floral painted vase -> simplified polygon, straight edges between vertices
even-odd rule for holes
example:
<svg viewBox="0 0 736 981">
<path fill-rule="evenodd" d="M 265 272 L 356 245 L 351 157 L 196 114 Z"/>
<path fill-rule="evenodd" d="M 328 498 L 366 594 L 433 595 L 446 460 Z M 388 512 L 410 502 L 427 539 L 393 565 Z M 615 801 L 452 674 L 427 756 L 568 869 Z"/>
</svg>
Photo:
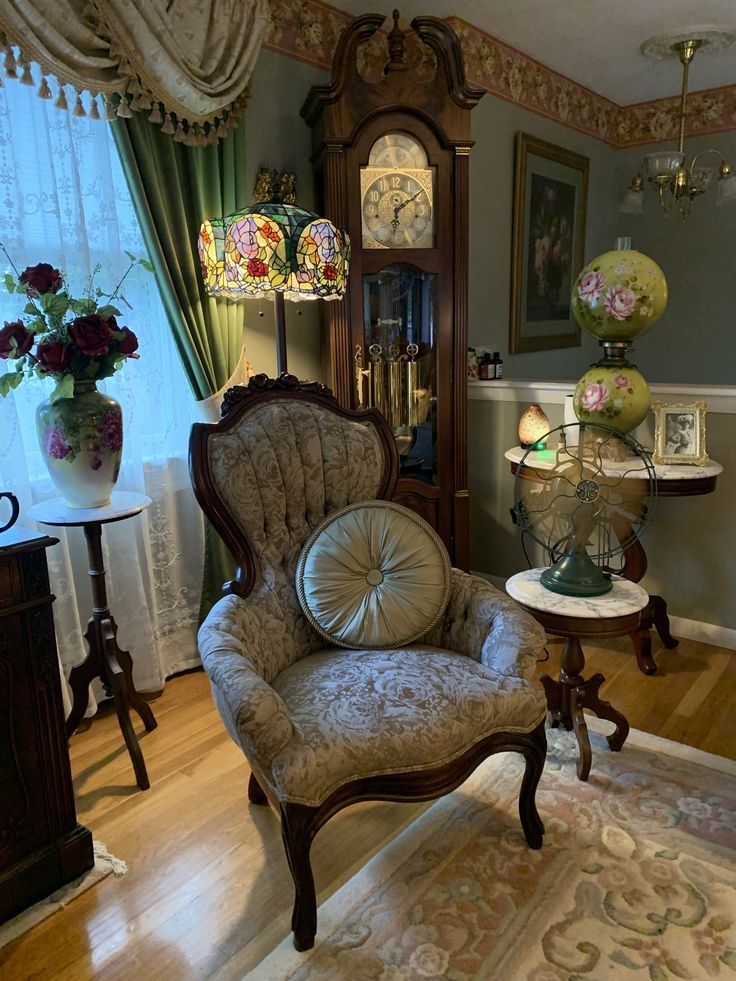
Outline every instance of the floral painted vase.
<svg viewBox="0 0 736 981">
<path fill-rule="evenodd" d="M 572 290 L 572 305 L 575 318 L 584 330 L 603 341 L 630 341 L 643 334 L 652 327 L 665 311 L 668 299 L 667 283 L 663 272 L 651 258 L 637 251 L 625 249 L 609 251 L 599 256 L 582 269 Z"/>
<path fill-rule="evenodd" d="M 117 401 L 99 392 L 94 381 L 75 381 L 73 398 L 62 398 L 53 403 L 44 400 L 37 408 L 36 423 L 43 458 L 53 482 L 66 504 L 73 508 L 87 508 L 104 506 L 110 503 L 110 495 L 118 478 L 121 463 L 123 439 L 122 410 Z"/>
<path fill-rule="evenodd" d="M 573 397 L 573 405 L 576 416 L 583 423 L 600 423 L 626 434 L 636 428 L 645 418 L 649 410 L 650 398 L 647 382 L 636 368 L 625 361 L 612 365 L 595 364 L 578 380 Z"/>
</svg>

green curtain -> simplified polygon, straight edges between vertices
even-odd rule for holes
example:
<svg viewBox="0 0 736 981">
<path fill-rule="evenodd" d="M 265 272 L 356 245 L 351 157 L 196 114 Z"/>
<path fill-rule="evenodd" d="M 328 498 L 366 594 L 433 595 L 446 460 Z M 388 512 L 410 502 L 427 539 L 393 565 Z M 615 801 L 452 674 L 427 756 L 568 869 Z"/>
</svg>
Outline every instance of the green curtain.
<svg viewBox="0 0 736 981">
<path fill-rule="evenodd" d="M 242 347 L 244 315 L 242 305 L 208 296 L 203 286 L 197 250 L 197 238 L 202 218 L 228 214 L 247 204 L 250 194 L 245 185 L 245 144 L 243 123 L 217 144 L 204 147 L 189 147 L 176 142 L 139 112 L 130 118 L 112 121 L 111 127 L 171 329 L 195 398 L 199 400 L 211 396 L 225 384 L 238 363 Z M 207 521 L 206 528 L 202 602 L 200 613 L 202 619 L 220 596 L 222 583 L 234 575 L 233 561 L 218 535 Z"/>
</svg>

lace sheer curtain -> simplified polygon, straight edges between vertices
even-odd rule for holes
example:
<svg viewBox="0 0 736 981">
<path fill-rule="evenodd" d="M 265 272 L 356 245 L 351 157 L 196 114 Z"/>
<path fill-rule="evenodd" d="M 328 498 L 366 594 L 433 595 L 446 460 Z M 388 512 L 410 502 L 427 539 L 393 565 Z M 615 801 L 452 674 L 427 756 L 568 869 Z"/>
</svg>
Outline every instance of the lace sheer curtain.
<svg viewBox="0 0 736 981">
<path fill-rule="evenodd" d="M 110 607 L 119 627 L 119 643 L 133 654 L 135 682 L 140 691 L 161 689 L 166 676 L 199 663 L 195 639 L 201 591 L 204 533 L 203 519 L 190 487 L 187 465 L 189 427 L 196 417 L 195 405 L 171 337 L 153 277 L 137 266 L 126 280 L 123 292 L 131 308 L 122 319 L 138 335 L 140 358 L 98 386 L 122 402 L 125 428 L 124 455 L 118 489 L 147 493 L 154 504 L 140 516 L 104 526 L 103 535 Z M 34 89 L 9 80 L 0 91 L 0 238 L 18 269 L 45 260 L 62 269 L 73 292 L 79 292 L 99 262 L 98 284 L 111 290 L 128 266 L 126 251 L 141 256 L 145 249 L 108 125 L 60 111 L 35 96 Z M 51 386 L 41 380 L 23 384 L 0 403 L 0 487 L 18 495 L 23 513 L 32 503 L 56 495 L 41 458 L 35 431 L 35 407 Z M 48 550 L 58 647 L 66 674 L 86 653 L 83 635 L 91 608 L 85 541 L 81 529 L 41 529 L 60 538 L 60 544 Z M 18 298 L 0 290 L 0 320 L 14 321 L 21 311 Z"/>
</svg>

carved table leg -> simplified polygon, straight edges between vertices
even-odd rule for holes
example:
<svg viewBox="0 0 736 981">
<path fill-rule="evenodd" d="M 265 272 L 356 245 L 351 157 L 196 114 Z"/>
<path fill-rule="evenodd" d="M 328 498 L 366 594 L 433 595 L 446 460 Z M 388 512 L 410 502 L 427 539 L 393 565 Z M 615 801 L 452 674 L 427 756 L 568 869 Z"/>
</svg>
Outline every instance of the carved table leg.
<svg viewBox="0 0 736 981">
<path fill-rule="evenodd" d="M 657 672 L 657 665 L 652 656 L 651 651 L 651 634 L 649 628 L 645 626 L 642 622 L 637 630 L 633 632 L 629 635 L 634 647 L 637 664 L 640 671 L 647 676 L 651 676 Z"/>
<path fill-rule="evenodd" d="M 583 688 L 576 687 L 571 690 L 571 718 L 579 749 L 579 754 L 577 764 L 577 776 L 582 781 L 587 781 L 589 776 L 592 762 L 592 754 L 588 732 L 580 697 L 583 693 Z"/>
<path fill-rule="evenodd" d="M 673 649 L 678 645 L 679 641 L 671 635 L 669 622 L 669 618 L 667 612 L 667 604 L 663 597 L 656 595 L 650 595 L 648 605 L 644 610 L 642 614 L 642 621 L 648 628 L 654 625 L 665 647 L 669 649 Z"/>
<path fill-rule="evenodd" d="M 577 704 L 581 709 L 586 708 L 593 712 L 597 717 L 613 722 L 617 728 L 607 739 L 610 748 L 614 751 L 618 751 L 622 748 L 630 730 L 630 726 L 625 716 L 599 697 L 599 689 L 606 679 L 602 674 L 598 673 L 579 685 L 577 692 Z"/>
<path fill-rule="evenodd" d="M 586 681 L 582 677 L 585 661 L 579 638 L 571 637 L 566 640 L 561 657 L 560 678 L 556 680 L 547 675 L 541 676 L 541 681 L 546 694 L 551 726 L 556 727 L 560 725 L 575 732 L 580 752 L 577 766 L 578 778 L 583 781 L 587 780 L 590 772 L 592 757 L 589 738 L 583 711 L 586 707 L 600 718 L 614 722 L 617 730 L 607 738 L 610 749 L 617 751 L 621 749 L 629 733 L 629 723 L 623 715 L 599 697 L 599 690 L 605 679 L 599 672 Z"/>
<path fill-rule="evenodd" d="M 148 789 L 150 784 L 141 750 L 130 719 L 129 707 L 138 713 L 147 731 L 152 731 L 158 725 L 149 705 L 135 688 L 132 676 L 132 660 L 129 653 L 120 649 L 116 641 L 117 627 L 107 604 L 104 567 L 101 543 L 101 523 L 92 523 L 84 526 L 93 596 L 93 610 L 85 636 L 89 649 L 87 659 L 72 671 L 70 679 L 73 695 L 73 707 L 67 723 L 67 736 L 74 732 L 87 706 L 89 685 L 94 678 L 100 677 L 106 693 L 112 695 L 119 723 L 134 769 L 138 786 L 142 789 Z"/>
</svg>

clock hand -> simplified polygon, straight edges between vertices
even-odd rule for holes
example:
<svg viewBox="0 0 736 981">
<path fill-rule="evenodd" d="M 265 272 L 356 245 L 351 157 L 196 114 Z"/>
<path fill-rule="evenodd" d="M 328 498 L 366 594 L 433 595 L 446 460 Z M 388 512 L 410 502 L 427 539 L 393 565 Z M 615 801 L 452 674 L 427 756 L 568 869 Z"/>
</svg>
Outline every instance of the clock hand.
<svg viewBox="0 0 736 981">
<path fill-rule="evenodd" d="M 395 235 L 399 227 L 399 212 L 414 200 L 423 192 L 421 188 L 412 197 L 408 198 L 403 202 L 393 208 L 394 216 L 390 223 L 394 234 Z"/>
<path fill-rule="evenodd" d="M 394 207 L 394 213 L 395 217 L 398 217 L 398 212 L 399 212 L 414 200 L 422 193 L 421 187 L 414 195 L 403 202 L 399 205 Z"/>
</svg>

